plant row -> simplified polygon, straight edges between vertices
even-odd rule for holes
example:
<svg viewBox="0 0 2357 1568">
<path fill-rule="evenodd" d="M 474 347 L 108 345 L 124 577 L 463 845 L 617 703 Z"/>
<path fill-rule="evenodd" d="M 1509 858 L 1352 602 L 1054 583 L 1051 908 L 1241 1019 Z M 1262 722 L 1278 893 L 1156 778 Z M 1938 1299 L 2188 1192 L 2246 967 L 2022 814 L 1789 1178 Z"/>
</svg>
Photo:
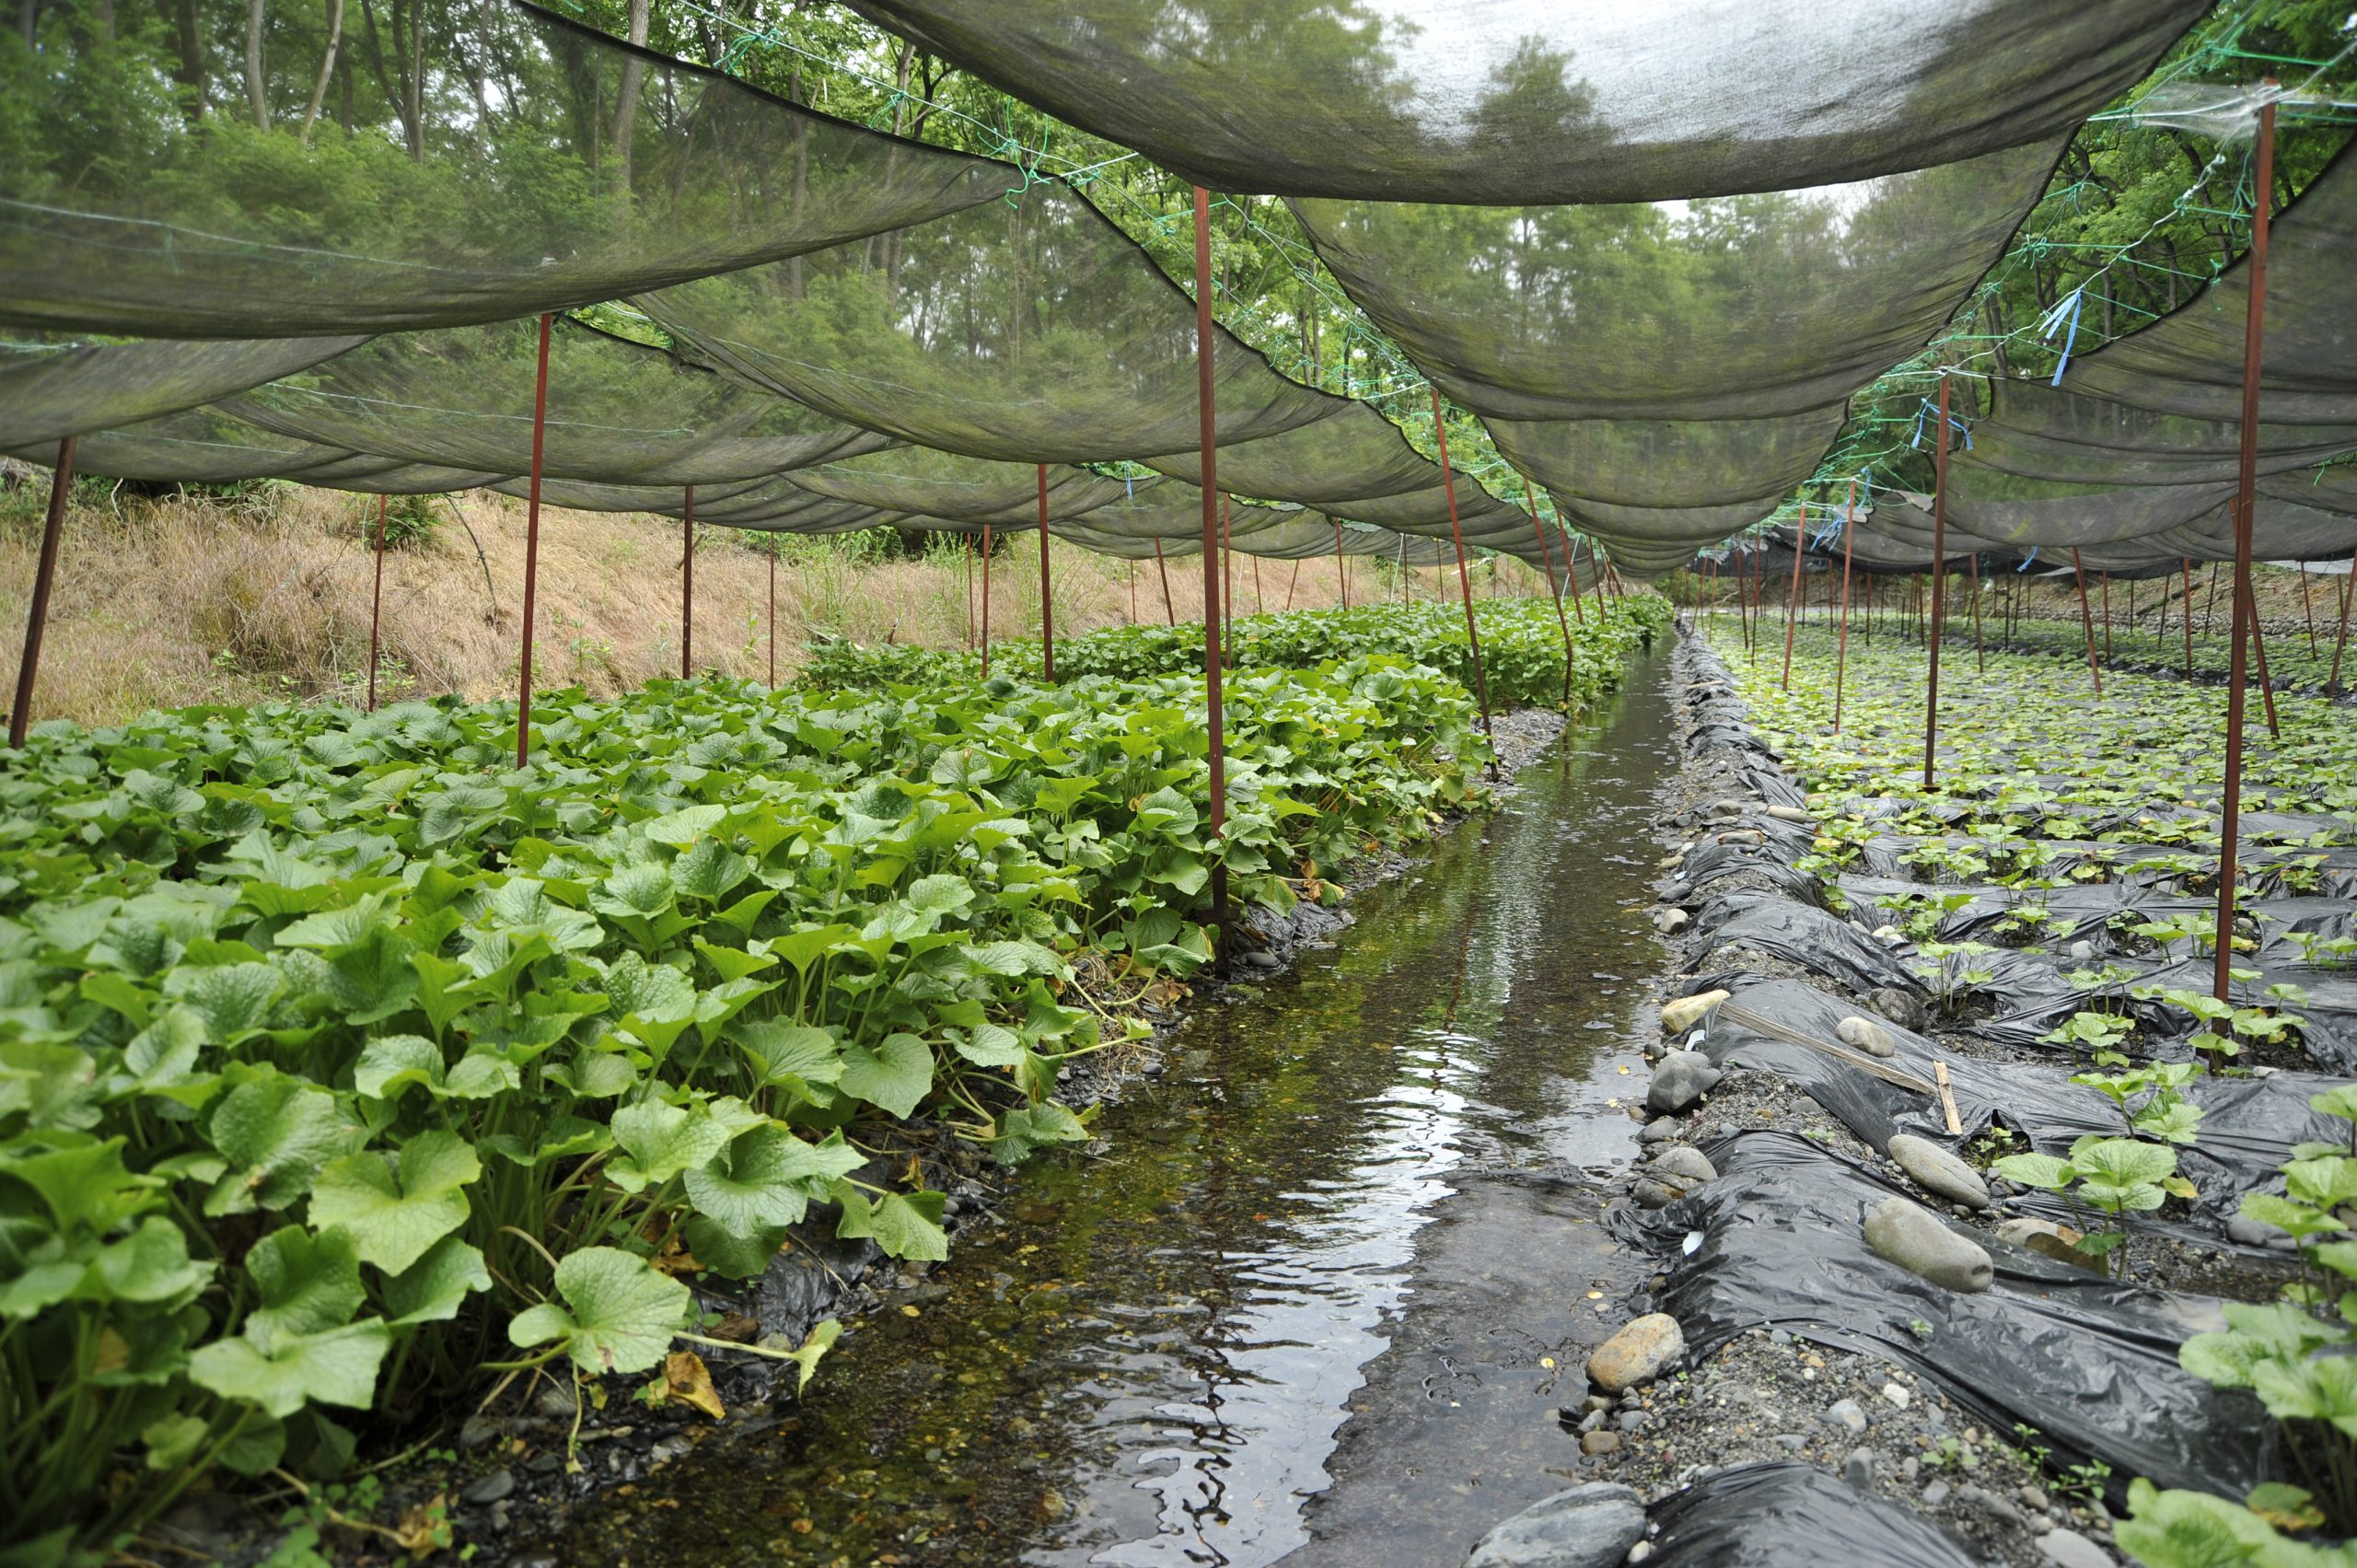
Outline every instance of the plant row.
<svg viewBox="0 0 2357 1568">
<path fill-rule="evenodd" d="M 0 782 L 0 1512 L 29 1562 L 120 1539 L 211 1468 L 337 1469 L 363 1427 L 432 1409 L 492 1368 L 642 1374 L 699 1331 L 693 1276 L 754 1277 L 805 1223 L 916 1260 L 945 1256 L 944 1200 L 891 1124 L 926 1113 L 1004 1162 L 1087 1133 L 1054 1093 L 1064 1063 L 1141 1031 L 1129 1006 L 1205 960 L 1204 891 L 1218 863 L 1245 903 L 1339 899 L 1329 870 L 1480 801 L 1487 752 L 1468 692 L 1434 668 L 1373 655 L 1230 679 L 1227 832 L 1210 838 L 1201 678 L 1084 678 L 1057 687 L 957 681 L 855 692 L 774 692 L 723 680 L 661 685 L 615 703 L 543 696 L 531 765 L 515 768 L 513 706 L 410 703 L 368 715 L 324 706 L 192 709 L 92 733 L 47 725 Z M 753 1347 L 811 1366 L 832 1330 L 806 1345 Z"/>
<path fill-rule="evenodd" d="M 1674 613 L 1666 599 L 1646 594 L 1582 605 L 1566 635 L 1552 599 L 1484 599 L 1475 603 L 1482 674 L 1494 708 L 1566 705 L 1577 713 L 1617 688 L 1629 653 L 1663 632 Z M 1470 690 L 1476 682 L 1461 605 L 1417 603 L 1253 616 L 1237 620 L 1228 647 L 1237 669 L 1308 668 L 1329 658 L 1388 653 L 1440 670 Z M 1110 629 L 1056 643 L 1055 662 L 1059 679 L 1097 675 L 1131 678 L 1202 669 L 1204 654 L 1204 628 L 1191 621 L 1176 626 L 1141 625 Z M 979 677 L 982 662 L 979 652 L 833 643 L 813 646 L 802 680 L 816 689 Z M 1036 679 L 1042 671 L 1042 649 L 1037 638 L 993 643 L 989 655 L 991 672 Z"/>
</svg>

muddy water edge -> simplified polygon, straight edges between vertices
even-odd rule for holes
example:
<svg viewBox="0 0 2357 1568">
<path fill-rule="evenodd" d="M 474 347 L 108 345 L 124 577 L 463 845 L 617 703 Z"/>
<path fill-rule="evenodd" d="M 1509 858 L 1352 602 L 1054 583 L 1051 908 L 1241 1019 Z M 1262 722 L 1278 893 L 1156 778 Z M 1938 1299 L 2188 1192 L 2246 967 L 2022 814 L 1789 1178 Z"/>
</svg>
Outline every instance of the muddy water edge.
<svg viewBox="0 0 2357 1568">
<path fill-rule="evenodd" d="M 1553 1415 L 1585 1393 L 1583 1364 L 1646 1268 L 1597 1224 L 1609 1168 L 1631 1156 L 1659 951 L 1648 922 L 1660 798 L 1679 766 L 1666 650 L 1635 664 L 1625 690 L 1527 767 L 1504 808 L 1437 843 L 1427 863 L 1354 899 L 1355 926 L 1259 990 L 1200 1009 L 1170 1037 L 1166 1072 L 1106 1108 L 1091 1151 L 1041 1156 L 1016 1174 L 997 1224 L 966 1234 L 952 1258 L 844 1335 L 802 1403 L 736 1413 L 687 1454 L 554 1516 L 520 1516 L 496 1552 L 514 1563 L 1286 1564 L 1421 1565 L 1456 1562 L 1489 1526 L 1579 1474 L 1579 1447 Z"/>
</svg>

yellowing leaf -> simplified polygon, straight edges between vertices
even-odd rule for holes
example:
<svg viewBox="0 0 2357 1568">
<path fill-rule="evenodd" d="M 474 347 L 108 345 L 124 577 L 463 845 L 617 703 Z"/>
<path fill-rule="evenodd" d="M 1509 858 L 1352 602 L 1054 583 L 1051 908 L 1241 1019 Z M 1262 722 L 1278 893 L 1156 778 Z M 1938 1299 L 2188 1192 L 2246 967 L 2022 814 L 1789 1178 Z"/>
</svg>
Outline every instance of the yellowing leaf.
<svg viewBox="0 0 2357 1568">
<path fill-rule="evenodd" d="M 699 1355 L 691 1351 L 671 1352 L 666 1358 L 664 1369 L 666 1398 L 688 1405 L 718 1421 L 725 1417 L 725 1410 L 714 1388 L 708 1369 Z"/>
</svg>

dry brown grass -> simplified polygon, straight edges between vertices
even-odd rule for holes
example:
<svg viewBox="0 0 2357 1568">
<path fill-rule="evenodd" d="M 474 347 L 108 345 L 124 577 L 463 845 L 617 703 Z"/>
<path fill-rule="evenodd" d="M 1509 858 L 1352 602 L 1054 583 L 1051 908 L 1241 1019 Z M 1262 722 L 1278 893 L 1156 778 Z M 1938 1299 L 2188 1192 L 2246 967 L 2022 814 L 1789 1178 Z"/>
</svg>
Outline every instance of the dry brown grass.
<svg viewBox="0 0 2357 1568">
<path fill-rule="evenodd" d="M 278 485 L 246 502 L 104 496 L 69 510 L 33 714 L 104 725 L 152 708 L 280 698 L 358 700 L 366 691 L 372 566 L 366 534 L 372 501 L 341 493 Z M 699 529 L 692 643 L 695 668 L 761 679 L 792 675 L 806 640 L 821 633 L 947 647 L 964 641 L 981 575 L 947 547 L 924 559 L 857 560 L 859 546 L 842 540 L 792 540 L 776 563 L 777 626 L 770 622 L 769 558 L 731 529 Z M 519 656 L 526 518 L 522 502 L 482 491 L 435 502 L 442 522 L 431 535 L 386 554 L 379 700 L 454 692 L 480 701 L 513 693 Z M 608 696 L 679 671 L 680 525 L 664 518 L 542 508 L 535 685 L 579 684 Z M 12 690 L 34 571 L 46 474 L 34 474 L 0 510 L 0 680 Z M 1062 543 L 1052 551 L 1057 630 L 1074 633 L 1131 620 L 1132 568 Z M 1335 604 L 1341 587 L 1332 560 L 1262 563 L 1237 563 L 1237 608 L 1310 608 Z M 1038 557 L 1028 536 L 996 559 L 991 575 L 993 636 L 1036 634 L 1039 623 Z M 1170 563 L 1171 603 L 1179 621 L 1201 617 L 1200 563 L 1189 557 Z M 1134 570 L 1135 615 L 1144 621 L 1166 619 L 1160 580 L 1150 560 Z M 1352 563 L 1352 602 L 1397 587 L 1362 559 Z M 1537 592 L 1538 576 L 1508 563 L 1492 591 Z M 1420 599 L 1439 595 L 1439 575 L 1418 572 L 1410 590 Z"/>
</svg>

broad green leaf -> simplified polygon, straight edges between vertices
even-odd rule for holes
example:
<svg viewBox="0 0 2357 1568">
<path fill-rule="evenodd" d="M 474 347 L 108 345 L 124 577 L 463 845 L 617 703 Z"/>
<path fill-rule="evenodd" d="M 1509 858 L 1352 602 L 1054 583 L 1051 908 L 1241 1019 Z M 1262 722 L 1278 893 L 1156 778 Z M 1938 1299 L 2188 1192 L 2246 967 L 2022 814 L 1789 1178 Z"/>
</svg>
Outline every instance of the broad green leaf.
<svg viewBox="0 0 2357 1568">
<path fill-rule="evenodd" d="M 455 1236 L 444 1237 L 408 1269 L 381 1282 L 380 1292 L 390 1327 L 401 1328 L 455 1318 L 467 1294 L 489 1291 L 493 1283 L 481 1250 Z"/>
<path fill-rule="evenodd" d="M 692 1298 L 688 1287 L 655 1271 L 644 1260 L 610 1247 L 592 1247 L 569 1253 L 555 1266 L 555 1287 L 563 1304 L 546 1303 L 528 1308 L 510 1321 L 511 1342 L 526 1349 L 558 1341 L 578 1367 L 593 1375 L 641 1373 L 659 1364 L 691 1309 Z"/>
<path fill-rule="evenodd" d="M 855 1044 L 844 1046 L 839 1086 L 846 1093 L 881 1108 L 900 1119 L 911 1116 L 932 1088 L 934 1062 L 932 1051 L 921 1038 L 904 1033 L 890 1034 L 875 1051 Z"/>
<path fill-rule="evenodd" d="M 946 1259 L 946 1236 L 940 1223 L 946 1195 L 936 1191 L 924 1191 L 907 1196 L 887 1192 L 871 1201 L 847 1182 L 838 1182 L 835 1195 L 842 1210 L 836 1235 L 843 1238 L 872 1237 L 887 1255 L 906 1260 L 943 1260 Z"/>
<path fill-rule="evenodd" d="M 728 1144 L 729 1132 L 702 1107 L 675 1106 L 651 1098 L 619 1108 L 610 1118 L 613 1136 L 625 1154 L 609 1162 L 606 1175 L 625 1191 L 634 1191 L 669 1179 L 712 1160 Z"/>
<path fill-rule="evenodd" d="M 2068 1162 L 2043 1154 L 2026 1153 L 2001 1157 L 1992 1162 L 1991 1168 L 2006 1179 L 2019 1185 L 2051 1191 L 2061 1191 L 2069 1185 L 2076 1173 Z"/>
<path fill-rule="evenodd" d="M 230 1090 L 216 1106 L 208 1123 L 213 1144 L 230 1167 L 206 1201 L 206 1213 L 213 1215 L 285 1207 L 304 1195 L 319 1167 L 350 1149 L 358 1140 L 359 1131 L 347 1121 L 331 1093 L 264 1067 Z"/>
<path fill-rule="evenodd" d="M 366 1298 L 352 1237 L 334 1232 L 314 1234 L 297 1226 L 285 1226 L 261 1239 L 248 1253 L 245 1263 L 261 1302 L 247 1317 L 248 1331 L 269 1337 L 310 1335 L 346 1326 Z"/>
<path fill-rule="evenodd" d="M 193 1383 L 230 1401 L 255 1404 L 270 1415 L 287 1418 L 312 1401 L 364 1410 L 373 1402 L 376 1376 L 391 1340 L 384 1322 L 371 1318 L 318 1334 L 259 1336 L 250 1328 L 242 1337 L 217 1341 L 198 1348 L 190 1357 L 189 1375 Z"/>
<path fill-rule="evenodd" d="M 371 1149 L 328 1163 L 319 1174 L 310 1203 L 313 1224 L 344 1229 L 354 1238 L 360 1259 L 391 1274 L 408 1270 L 441 1238 L 465 1225 L 470 1208 L 464 1189 L 482 1172 L 475 1151 L 455 1133 L 431 1130 L 410 1139 L 393 1158 Z"/>
</svg>

